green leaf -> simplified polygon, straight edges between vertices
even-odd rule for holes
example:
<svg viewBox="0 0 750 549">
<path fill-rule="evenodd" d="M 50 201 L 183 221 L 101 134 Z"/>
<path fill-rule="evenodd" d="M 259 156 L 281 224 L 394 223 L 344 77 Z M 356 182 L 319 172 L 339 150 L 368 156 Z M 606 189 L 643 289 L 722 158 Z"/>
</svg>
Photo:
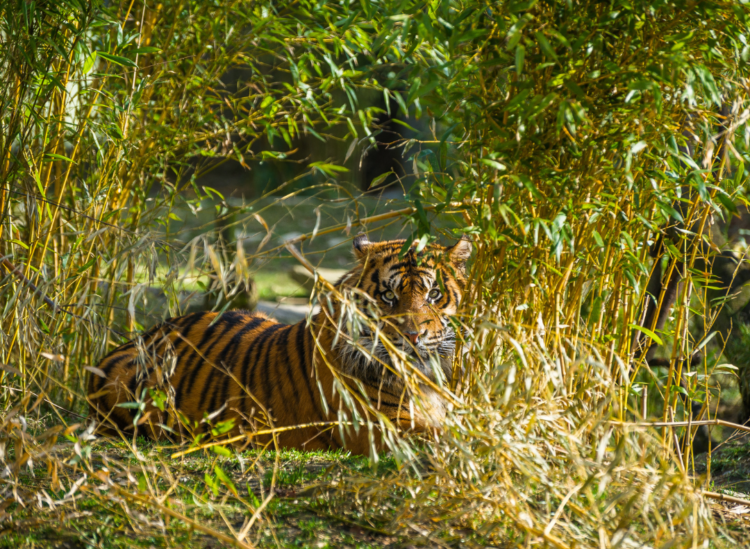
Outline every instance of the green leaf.
<svg viewBox="0 0 750 549">
<path fill-rule="evenodd" d="M 92 69 L 95 63 L 97 56 L 97 51 L 93 51 L 87 58 L 84 63 L 82 70 L 83 74 L 88 74 Z"/>
<path fill-rule="evenodd" d="M 598 231 L 594 230 L 592 234 L 593 237 L 596 242 L 598 247 L 603 249 L 605 246 L 604 242 L 601 236 L 598 232 Z"/>
<path fill-rule="evenodd" d="M 229 477 L 223 470 L 220 466 L 216 465 L 214 469 L 217 478 L 236 496 L 238 495 L 237 489 L 232 481 Z"/>
<path fill-rule="evenodd" d="M 155 406 L 161 411 L 164 412 L 165 410 L 165 405 L 168 400 L 168 396 L 162 391 L 158 389 L 152 388 L 149 393 Z"/>
<path fill-rule="evenodd" d="M 76 164 L 73 160 L 65 156 L 53 153 L 45 153 L 44 156 L 45 161 L 49 161 L 60 160 L 73 163 L 74 164 Z"/>
<path fill-rule="evenodd" d="M 218 496 L 219 490 L 219 485 L 215 478 L 208 473 L 204 473 L 204 480 L 206 484 L 207 484 L 214 494 L 216 496 Z"/>
<path fill-rule="evenodd" d="M 409 110 L 407 106 L 405 101 L 402 96 L 398 91 L 393 91 L 392 93 L 396 100 L 398 104 L 401 111 L 401 116 L 409 116 Z M 394 117 L 392 120 L 396 120 Z"/>
<path fill-rule="evenodd" d="M 516 47 L 515 56 L 515 64 L 516 72 L 519 76 L 523 73 L 523 69 L 525 54 L 525 47 L 520 44 Z"/>
<path fill-rule="evenodd" d="M 42 197 L 46 196 L 45 188 L 43 186 L 39 177 L 39 173 L 36 171 L 33 172 L 35 182 L 36 182 L 39 192 Z"/>
<path fill-rule="evenodd" d="M 734 178 L 734 185 L 739 186 L 742 182 L 745 170 L 744 163 L 739 163 L 737 166 L 736 172 Z"/>
<path fill-rule="evenodd" d="M 520 175 L 512 175 L 511 178 L 515 181 L 521 186 L 525 187 L 535 198 L 541 198 L 542 196 L 538 189 L 536 187 L 531 179 L 525 173 Z"/>
<path fill-rule="evenodd" d="M 231 457 L 232 455 L 231 451 L 224 446 L 220 445 L 215 445 L 217 446 L 212 446 L 212 451 L 218 455 L 225 457 Z"/>
<path fill-rule="evenodd" d="M 538 0 L 522 0 L 515 2 L 511 3 L 510 8 L 509 7 L 511 13 L 517 13 L 528 10 L 534 7 Z"/>
<path fill-rule="evenodd" d="M 659 345 L 663 345 L 664 344 L 661 338 L 655 333 L 649 329 L 642 326 L 639 326 L 635 324 L 629 324 L 630 328 L 640 331 L 646 335 Z"/>
<path fill-rule="evenodd" d="M 251 486 L 247 483 L 246 482 L 246 487 L 248 495 L 248 498 L 255 509 L 257 509 L 261 504 L 260 500 L 259 500 L 250 487 Z"/>
<path fill-rule="evenodd" d="M 77 273 L 80 274 L 87 270 L 93 265 L 96 263 L 96 257 L 93 257 L 81 267 L 78 269 Z"/>
<path fill-rule="evenodd" d="M 393 173 L 392 171 L 388 171 L 374 178 L 370 184 L 369 188 L 371 189 L 375 188 L 385 182 L 388 177 Z"/>
<path fill-rule="evenodd" d="M 235 419 L 227 419 L 229 420 L 222 421 L 216 424 L 216 425 L 211 431 L 213 436 L 219 436 L 228 432 L 232 430 L 235 424 Z"/>
<path fill-rule="evenodd" d="M 208 197 L 212 197 L 210 196 L 215 195 L 223 201 L 225 200 L 224 195 L 212 187 L 204 186 L 202 188 L 206 193 Z"/>
<path fill-rule="evenodd" d="M 729 213 L 735 215 L 739 215 L 738 209 L 730 197 L 721 192 L 717 192 L 716 197 L 719 201 Z"/>
<path fill-rule="evenodd" d="M 130 59 L 126 57 L 115 55 L 110 54 L 102 52 L 98 52 L 98 56 L 99 56 L 111 62 L 121 66 L 133 68 L 137 68 L 137 64 Z"/>
<path fill-rule="evenodd" d="M 419 133 L 418 132 L 418 130 L 417 130 L 410 125 L 404 121 L 400 120 L 396 118 L 391 118 L 390 121 L 397 124 L 402 126 L 405 127 L 411 131 Z"/>
<path fill-rule="evenodd" d="M 579 101 L 584 102 L 587 100 L 586 96 L 584 92 L 577 83 L 570 79 L 566 79 L 563 83 L 566 88 L 574 94 Z"/>
<path fill-rule="evenodd" d="M 547 38 L 540 32 L 536 32 L 534 35 L 541 49 L 548 58 L 556 62 L 558 61 L 558 57 L 555 52 Z"/>
<path fill-rule="evenodd" d="M 160 48 L 151 46 L 145 46 L 130 50 L 127 52 L 134 55 L 139 54 L 146 54 L 162 52 Z"/>
<path fill-rule="evenodd" d="M 126 402 L 124 403 L 119 403 L 115 406 L 122 408 L 127 409 L 140 409 L 143 405 L 143 403 L 137 402 Z"/>
<path fill-rule="evenodd" d="M 506 166 L 494 160 L 483 158 L 480 161 L 480 162 L 493 168 L 496 170 L 500 171 L 504 171 L 507 169 Z"/>
<path fill-rule="evenodd" d="M 309 167 L 317 169 L 327 174 L 327 175 L 334 176 L 338 173 L 344 173 L 349 171 L 349 169 L 345 167 L 323 162 L 314 162 L 309 165 Z"/>
<path fill-rule="evenodd" d="M 426 246 L 429 241 L 429 236 L 428 234 L 424 234 L 419 240 L 415 249 L 417 253 L 421 252 Z"/>
<path fill-rule="evenodd" d="M 710 98 L 717 106 L 720 106 L 722 101 L 721 95 L 711 72 L 704 66 L 700 65 L 694 67 L 694 71 L 697 75 L 703 85 L 704 89 L 707 91 Z"/>
<path fill-rule="evenodd" d="M 718 333 L 717 331 L 713 331 L 715 332 L 711 332 L 708 336 L 704 338 L 698 346 L 693 350 L 693 354 L 697 353 L 699 351 L 709 343 Z"/>
<path fill-rule="evenodd" d="M 423 206 L 420 200 L 416 199 L 414 202 L 417 215 L 419 222 L 419 227 L 422 232 L 426 233 L 430 233 L 430 224 Z"/>
</svg>

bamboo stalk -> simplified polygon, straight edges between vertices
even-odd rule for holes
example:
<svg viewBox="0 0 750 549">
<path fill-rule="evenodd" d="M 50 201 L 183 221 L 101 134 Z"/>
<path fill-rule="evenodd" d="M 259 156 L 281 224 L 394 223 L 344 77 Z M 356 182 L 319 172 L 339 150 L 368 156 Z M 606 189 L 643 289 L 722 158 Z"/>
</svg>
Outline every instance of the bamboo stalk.
<svg viewBox="0 0 750 549">
<path fill-rule="evenodd" d="M 715 492 L 707 491 L 700 491 L 699 493 L 705 497 L 712 499 L 715 499 L 743 505 L 750 507 L 750 500 L 735 497 Z"/>
<path fill-rule="evenodd" d="M 654 427 L 658 428 L 675 427 L 708 426 L 723 426 L 746 432 L 750 432 L 750 426 L 738 424 L 718 419 L 712 420 L 688 421 L 635 422 L 631 422 L 609 421 L 610 424 L 620 427 L 636 427 L 643 428 Z"/>
</svg>

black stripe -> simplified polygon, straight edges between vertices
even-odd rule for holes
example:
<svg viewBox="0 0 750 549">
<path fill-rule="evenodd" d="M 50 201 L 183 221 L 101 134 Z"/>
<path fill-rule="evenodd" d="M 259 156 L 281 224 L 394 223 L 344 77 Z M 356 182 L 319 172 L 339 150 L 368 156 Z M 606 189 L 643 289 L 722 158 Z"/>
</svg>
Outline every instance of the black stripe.
<svg viewBox="0 0 750 549">
<path fill-rule="evenodd" d="M 182 364 L 186 357 L 192 350 L 192 346 L 188 344 L 188 342 L 190 335 L 190 331 L 193 327 L 197 323 L 206 316 L 206 313 L 196 313 L 182 317 L 178 317 L 175 319 L 169 319 L 164 325 L 168 325 L 176 331 L 178 327 L 181 337 L 177 339 L 174 346 L 177 354 L 177 365 Z M 176 321 L 185 321 L 185 324 L 180 324 Z M 178 351 L 180 344 L 184 346 L 182 349 Z"/>
<path fill-rule="evenodd" d="M 284 325 L 277 324 L 268 328 L 267 332 L 271 332 L 267 339 L 263 342 L 262 346 L 259 350 L 258 357 L 260 359 L 253 364 L 252 383 L 252 387 L 260 387 L 256 380 L 256 373 L 263 373 L 265 381 L 263 387 L 264 391 L 270 387 L 270 382 L 268 379 L 268 371 L 269 367 L 268 362 L 269 356 L 275 339 L 278 332 Z M 269 390 L 263 396 L 262 402 L 268 411 L 271 395 Z M 257 394 L 254 395 L 258 398 Z"/>
<path fill-rule="evenodd" d="M 441 308 L 445 309 L 449 307 L 451 305 L 452 301 L 452 293 L 451 289 L 446 286 L 445 288 L 446 290 L 444 297 L 445 297 L 446 301 L 443 307 Z"/>
<path fill-rule="evenodd" d="M 105 361 L 109 359 L 111 361 L 105 365 L 100 362 L 100 368 L 104 373 L 108 377 L 112 370 L 113 369 L 122 362 L 132 358 L 131 354 L 123 354 L 123 355 L 115 357 L 111 359 L 108 357 L 104 359 Z M 115 353 L 119 352 L 119 350 L 116 350 Z"/>
<path fill-rule="evenodd" d="M 257 355 L 261 350 L 262 346 L 265 341 L 274 331 L 274 326 L 279 327 L 284 326 L 281 324 L 273 324 L 269 320 L 269 325 L 252 341 L 246 350 L 242 363 L 242 369 L 245 374 L 244 379 L 244 385 L 246 389 L 250 390 L 251 384 L 251 376 L 255 360 L 250 359 L 257 359 Z M 258 353 L 254 352 L 258 349 Z"/>
<path fill-rule="evenodd" d="M 209 356 L 211 352 L 220 342 L 222 338 L 236 326 L 236 318 L 229 318 L 225 321 L 222 315 L 222 319 L 212 326 L 218 326 L 220 323 L 224 328 L 220 333 L 216 334 L 206 349 L 201 353 L 207 360 L 211 360 Z M 192 391 L 193 385 L 198 376 L 200 369 L 200 362 L 204 359 L 196 353 L 197 357 L 193 365 L 193 374 L 186 390 L 188 394 Z M 206 365 L 210 368 L 210 373 L 206 380 L 206 386 L 204 389 L 204 396 L 209 389 L 208 381 L 213 376 L 217 369 L 216 364 L 210 364 L 206 361 Z M 201 341 L 201 347 L 198 347 L 199 351 L 204 343 Z"/>
<path fill-rule="evenodd" d="M 191 329 L 202 319 L 208 315 L 204 311 L 180 317 L 171 318 L 165 321 L 162 326 L 167 327 L 172 331 L 178 331 L 182 337 L 177 339 L 175 346 L 175 350 L 179 342 L 186 343 L 185 340 L 189 338 Z"/>
<path fill-rule="evenodd" d="M 316 399 L 311 383 L 311 379 L 313 371 L 312 358 L 313 352 L 308 357 L 307 348 L 307 339 L 312 337 L 304 320 L 297 324 L 298 333 L 297 334 L 297 347 L 300 363 L 301 373 L 306 385 L 308 396 L 312 404 L 313 409 L 317 414 L 320 421 L 325 419 L 319 407 L 319 399 Z"/>
<path fill-rule="evenodd" d="M 193 350 L 194 356 L 188 356 L 188 364 L 183 366 L 183 375 L 176 390 L 175 400 L 178 410 L 185 396 L 191 392 L 194 383 L 201 369 L 200 367 L 202 356 L 208 355 L 210 351 L 217 343 L 234 325 L 230 322 L 224 322 L 223 316 L 219 321 L 207 327 L 199 343 Z M 203 347 L 213 338 L 208 347 L 204 352 Z M 219 334 L 214 333 L 220 328 L 224 330 Z"/>
<path fill-rule="evenodd" d="M 231 379 L 225 370 L 224 359 L 230 346 L 235 339 L 238 333 L 242 332 L 246 327 L 246 325 L 241 327 L 225 345 L 218 357 L 209 365 L 211 369 L 205 381 L 205 386 L 203 390 L 203 395 L 210 395 L 210 399 L 208 403 L 205 407 L 206 412 L 210 413 L 215 410 L 216 402 L 219 391 L 211 391 L 216 377 L 216 373 L 221 373 L 225 377 L 221 380 Z M 248 318 L 248 315 L 237 311 L 232 311 L 226 314 L 226 321 L 232 325 L 220 335 L 212 344 L 208 352 L 214 347 L 229 330 L 237 325 L 239 321 Z"/>
<path fill-rule="evenodd" d="M 402 261 L 398 263 L 389 268 L 392 270 L 401 269 L 407 270 L 410 265 L 411 264 L 407 261 Z"/>
<path fill-rule="evenodd" d="M 99 368 L 107 374 L 112 367 L 111 365 L 104 366 L 107 361 L 112 357 L 117 354 L 127 351 L 135 346 L 138 338 L 134 338 L 134 339 L 116 348 L 99 361 Z M 144 335 L 139 339 L 143 339 L 151 336 L 160 326 L 156 326 L 144 333 Z M 120 358 L 114 362 L 115 364 L 119 362 Z M 129 356 L 128 354 L 123 356 Z"/>
<path fill-rule="evenodd" d="M 133 363 L 134 371 L 130 379 L 127 386 L 131 396 L 134 400 L 132 401 L 138 401 L 140 396 L 135 393 L 138 387 L 137 378 L 137 364 L 134 359 Z M 132 412 L 129 411 L 129 415 L 130 413 L 132 419 Z"/>
<path fill-rule="evenodd" d="M 290 377 L 290 381 L 293 385 L 293 380 L 288 350 L 289 338 L 291 331 L 291 327 L 286 326 L 282 333 L 280 331 L 277 342 L 280 351 L 283 349 L 283 358 L 279 352 L 277 359 L 277 368 L 281 368 L 281 362 L 286 362 L 287 366 L 287 372 Z M 273 388 L 270 379 L 270 371 L 273 366 L 268 364 L 268 355 L 267 353 L 265 368 L 263 372 L 264 386 L 268 400 L 272 402 Z M 295 398 L 292 402 L 296 405 L 298 396 L 295 393 Z M 281 394 L 281 399 L 283 402 L 283 394 Z M 270 346 L 269 353 L 270 355 Z"/>
<path fill-rule="evenodd" d="M 232 338 L 227 344 L 225 348 L 217 358 L 217 364 L 222 365 L 231 371 L 230 363 L 234 358 L 238 351 L 242 341 L 246 334 L 261 325 L 266 319 L 262 317 L 255 316 L 251 318 L 249 322 L 234 334 Z M 230 384 L 233 380 L 231 376 L 226 374 L 220 391 L 215 392 L 209 405 L 209 409 L 213 409 L 218 406 L 223 404 L 227 401 L 229 388 Z"/>
<path fill-rule="evenodd" d="M 430 276 L 434 274 L 434 270 L 433 269 L 419 267 L 411 269 L 411 275 L 414 276 L 421 275 L 425 275 Z"/>
<path fill-rule="evenodd" d="M 403 274 L 405 273 L 399 272 L 394 272 L 388 279 L 388 285 L 392 284 L 393 280 L 394 280 L 400 276 L 403 278 Z"/>
<path fill-rule="evenodd" d="M 217 362 L 227 362 L 235 356 L 241 342 L 247 332 L 252 330 L 261 325 L 267 319 L 263 317 L 256 316 L 250 317 L 250 321 L 245 324 L 241 329 L 237 331 L 227 345 L 227 346 L 217 358 Z"/>
<path fill-rule="evenodd" d="M 242 367 L 245 373 L 245 378 L 244 383 L 245 389 L 258 399 L 258 395 L 253 392 L 251 379 L 257 359 L 262 351 L 264 343 L 278 329 L 284 326 L 283 324 L 271 324 L 260 334 L 252 342 L 246 351 Z M 252 398 L 246 397 L 246 402 L 250 402 L 250 405 L 246 412 L 249 417 L 250 409 L 254 407 L 254 402 Z"/>
<path fill-rule="evenodd" d="M 371 283 L 372 281 L 379 290 L 380 279 L 379 275 L 379 271 L 378 269 L 374 269 L 372 274 L 371 277 Z"/>
<path fill-rule="evenodd" d="M 136 343 L 140 340 L 144 342 L 149 338 L 154 335 L 156 331 L 160 329 L 162 326 L 161 324 L 153 327 L 146 331 L 142 334 L 133 338 L 133 339 L 117 348 L 114 352 L 126 351 L 136 346 Z"/>
<path fill-rule="evenodd" d="M 211 414 L 214 410 L 214 402 L 216 399 L 216 395 L 217 391 L 212 392 L 213 383 L 217 373 L 220 373 L 227 377 L 226 373 L 220 370 L 220 363 L 214 363 L 213 365 L 207 364 L 210 369 L 205 381 L 204 386 L 201 391 L 203 396 L 202 400 L 204 400 L 207 395 L 210 395 L 209 405 L 203 406 L 205 412 Z M 205 426 L 209 427 L 208 421 Z"/>
</svg>

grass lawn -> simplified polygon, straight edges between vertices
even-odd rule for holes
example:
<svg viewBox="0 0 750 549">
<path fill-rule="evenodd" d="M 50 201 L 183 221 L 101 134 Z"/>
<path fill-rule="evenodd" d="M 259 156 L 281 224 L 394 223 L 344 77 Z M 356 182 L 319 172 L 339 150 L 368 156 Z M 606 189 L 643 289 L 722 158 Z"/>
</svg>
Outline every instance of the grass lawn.
<svg viewBox="0 0 750 549">
<path fill-rule="evenodd" d="M 232 452 L 228 457 L 204 450 L 176 459 L 170 459 L 175 447 L 138 438 L 134 453 L 127 443 L 100 438 L 91 444 L 90 464 L 97 470 L 107 469 L 111 479 L 134 497 L 147 496 L 149 503 L 141 503 L 109 491 L 98 491 L 99 482 L 90 477 L 74 491 L 71 486 L 83 470 L 72 466 L 67 479 L 61 474 L 61 487 L 53 488 L 46 468 L 40 464 L 22 475 L 22 484 L 44 489 L 56 500 L 73 491 L 63 506 L 24 509 L 12 504 L 4 509 L 13 519 L 4 523 L 0 536 L 0 548 L 76 548 L 225 547 L 226 543 L 179 520 L 162 517 L 152 502 L 157 501 L 200 525 L 227 535 L 241 530 L 259 507 L 265 508 L 249 530 L 246 540 L 252 547 L 315 548 L 367 548 L 431 546 L 428 540 L 415 541 L 412 536 L 391 534 L 395 530 L 403 530 L 403 525 L 393 523 L 387 509 L 380 511 L 364 507 L 365 500 L 344 499 L 337 494 L 336 487 L 342 478 L 377 479 L 396 474 L 398 467 L 394 459 L 384 454 L 375 467 L 366 458 L 342 452 L 259 451 Z M 453 546 L 484 547 L 477 532 L 463 530 L 454 534 Z"/>
<path fill-rule="evenodd" d="M 126 493 L 97 489 L 103 484 L 89 476 L 74 489 L 75 480 L 82 478 L 82 467 L 73 465 L 59 475 L 61 485 L 54 487 L 45 465 L 39 463 L 21 473 L 21 488 L 41 488 L 57 502 L 65 496 L 65 504 L 22 508 L 7 501 L 4 505 L 5 520 L 0 531 L 0 548 L 211 548 L 232 546 L 228 542 L 195 527 L 196 524 L 228 537 L 246 527 L 257 509 L 262 508 L 244 540 L 252 548 L 339 548 L 490 547 L 478 531 L 466 527 L 445 530 L 436 538 L 410 522 L 408 515 L 393 513 L 400 505 L 409 493 L 398 489 L 378 508 L 368 504 L 368 492 L 399 474 L 399 466 L 390 455 L 382 455 L 374 467 L 367 458 L 342 452 L 316 452 L 247 450 L 217 453 L 204 450 L 174 459 L 170 455 L 183 448 L 139 438 L 135 443 L 99 438 L 83 448 L 83 454 L 94 470 L 108 470 L 109 478 Z M 748 497 L 737 490 L 746 485 L 750 461 L 750 442 L 743 440 L 729 445 L 714 456 L 714 490 L 731 490 L 730 495 Z M 717 502 L 712 505 L 713 512 L 737 539 L 750 539 L 750 521 L 741 506 Z M 157 503 L 177 513 L 189 521 L 167 517 L 157 509 Z M 363 490 L 340 492 L 337 486 L 359 482 Z M 430 470 L 421 465 L 414 474 L 429 474 Z"/>
</svg>

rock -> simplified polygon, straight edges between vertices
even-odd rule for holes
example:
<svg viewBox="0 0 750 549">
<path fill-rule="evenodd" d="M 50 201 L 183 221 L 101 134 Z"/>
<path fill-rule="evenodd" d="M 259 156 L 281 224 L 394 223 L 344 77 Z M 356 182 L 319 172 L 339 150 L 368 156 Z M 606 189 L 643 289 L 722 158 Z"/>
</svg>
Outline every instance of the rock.
<svg viewBox="0 0 750 549">
<path fill-rule="evenodd" d="M 276 319 L 283 323 L 292 324 L 296 323 L 306 318 L 310 310 L 310 304 L 293 304 L 277 303 L 260 300 L 257 305 L 256 311 L 264 313 L 271 317 Z M 317 306 L 315 312 L 317 312 Z"/>
</svg>

